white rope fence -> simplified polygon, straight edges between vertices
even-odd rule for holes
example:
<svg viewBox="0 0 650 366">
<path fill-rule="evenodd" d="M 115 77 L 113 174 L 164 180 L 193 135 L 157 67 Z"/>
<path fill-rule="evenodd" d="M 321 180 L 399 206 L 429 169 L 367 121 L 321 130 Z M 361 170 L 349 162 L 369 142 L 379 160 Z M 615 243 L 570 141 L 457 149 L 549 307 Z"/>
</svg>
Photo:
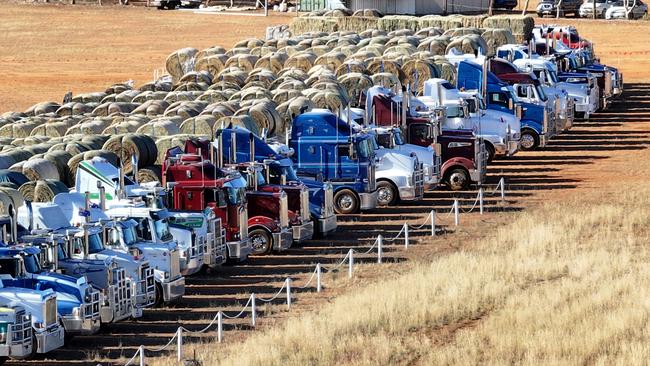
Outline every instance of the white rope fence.
<svg viewBox="0 0 650 366">
<path fill-rule="evenodd" d="M 202 334 L 208 332 L 216 324 L 217 340 L 220 344 L 223 340 L 223 319 L 240 319 L 250 307 L 251 326 L 255 329 L 257 320 L 257 301 L 264 303 L 270 303 L 281 297 L 284 293 L 287 309 L 291 310 L 292 300 L 292 288 L 303 290 L 311 287 L 312 281 L 316 280 L 316 293 L 322 292 L 323 288 L 322 276 L 324 267 L 321 263 L 317 263 L 307 282 L 302 286 L 292 287 L 292 279 L 288 277 L 284 280 L 281 288 L 269 298 L 258 297 L 255 293 L 251 293 L 245 305 L 236 315 L 229 315 L 222 311 L 218 311 L 207 326 L 199 330 L 190 330 L 183 326 L 179 326 L 173 337 L 164 346 L 154 349 L 146 350 L 153 353 L 161 352 L 167 349 L 176 341 L 176 355 L 179 362 L 183 360 L 183 334 Z M 409 230 L 421 230 L 428 226 L 432 237 L 436 235 L 436 210 L 431 210 L 424 222 L 417 226 L 404 223 L 400 231 L 393 237 L 388 239 L 379 234 L 369 249 L 363 252 L 356 252 L 353 248 L 349 249 L 341 261 L 327 271 L 334 271 L 347 264 L 348 278 L 352 278 L 354 273 L 355 253 L 366 256 L 376 249 L 378 265 L 383 263 L 384 242 L 394 243 L 402 236 L 404 248 L 409 249 Z M 145 366 L 145 347 L 140 345 L 134 355 L 126 362 L 125 366 L 136 365 L 132 363 L 138 358 L 140 366 Z M 470 213 L 479 205 L 480 214 L 483 214 L 484 189 L 480 187 L 475 201 L 469 210 L 462 210 L 463 213 Z M 453 212 L 455 225 L 459 225 L 460 208 L 458 199 L 455 199 L 450 210 L 445 216 L 449 217 Z M 489 194 L 493 197 L 498 191 L 501 197 L 501 201 L 505 203 L 505 180 L 501 178 L 494 191 Z"/>
</svg>

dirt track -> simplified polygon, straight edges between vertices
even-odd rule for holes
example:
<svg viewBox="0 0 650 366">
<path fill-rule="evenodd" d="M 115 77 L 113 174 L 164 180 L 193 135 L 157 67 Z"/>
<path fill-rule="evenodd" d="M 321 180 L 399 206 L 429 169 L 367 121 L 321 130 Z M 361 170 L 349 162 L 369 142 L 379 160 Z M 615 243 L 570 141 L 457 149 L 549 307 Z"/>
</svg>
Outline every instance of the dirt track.
<svg viewBox="0 0 650 366">
<path fill-rule="evenodd" d="M 288 22 L 284 17 L 238 19 L 234 17 L 163 12 L 138 8 L 130 9 L 8 5 L 0 9 L 0 19 L 11 19 L 0 25 L 0 73 L 5 76 L 0 87 L 0 111 L 25 108 L 41 100 L 58 99 L 68 90 L 79 92 L 98 90 L 112 83 L 132 78 L 139 84 L 149 79 L 153 69 L 161 66 L 166 55 L 174 49 L 190 45 L 199 48 L 214 44 L 230 46 L 238 39 L 261 35 L 264 24 Z M 622 68 L 628 82 L 625 100 L 615 103 L 610 110 L 595 116 L 588 122 L 578 122 L 571 131 L 555 138 L 544 151 L 518 154 L 510 159 L 495 161 L 489 168 L 488 191 L 492 190 L 501 176 L 507 179 L 507 205 L 501 206 L 496 198 L 490 198 L 487 204 L 488 215 L 469 214 L 462 216 L 462 227 L 443 226 L 435 240 L 428 240 L 426 228 L 410 234 L 423 240 L 405 253 L 401 247 L 385 249 L 393 261 L 438 255 L 442 252 L 465 248 L 464 237 L 490 235 L 490 230 L 507 221 L 509 215 L 546 203 L 558 204 L 571 197 L 579 197 L 581 191 L 598 189 L 602 182 L 617 180 L 624 188 L 626 183 L 639 181 L 635 172 L 635 159 L 649 158 L 650 129 L 646 125 L 650 120 L 650 85 L 641 83 L 650 79 L 645 53 L 650 35 L 638 29 L 648 23 L 609 23 L 571 20 L 583 34 L 594 40 L 602 61 Z M 63 361 L 39 360 L 27 363 L 44 365 L 75 364 L 97 365 L 97 359 L 131 356 L 139 344 L 155 347 L 166 343 L 181 322 L 192 330 L 206 326 L 216 310 L 240 310 L 251 290 L 266 298 L 275 293 L 286 276 L 295 277 L 295 285 L 301 285 L 316 262 L 329 262 L 341 257 L 350 246 L 365 250 L 377 234 L 395 235 L 404 219 L 413 224 L 421 223 L 432 206 L 440 212 L 440 223 L 447 225 L 452 221 L 445 215 L 454 197 L 460 197 L 466 210 L 474 202 L 475 192 L 457 194 L 441 191 L 427 193 L 425 200 L 416 204 L 378 210 L 373 214 L 345 218 L 340 230 L 329 239 L 312 241 L 283 255 L 253 259 L 245 266 L 228 267 L 216 276 L 200 276 L 187 279 L 187 296 L 181 304 L 165 309 L 146 310 L 144 319 L 112 325 L 98 335 L 78 338 L 69 346 L 47 356 Z M 340 290 L 335 288 L 322 295 L 309 294 L 297 296 L 297 309 L 307 310 Z M 247 335 L 247 319 L 227 322 L 227 340 Z M 619 46 L 613 43 L 621 36 L 633 34 L 643 41 Z M 262 327 L 280 319 L 288 313 L 281 312 L 274 316 L 262 318 Z M 105 12 L 120 18 L 119 29 L 113 26 Z M 45 33 L 38 31 L 49 28 L 53 15 L 61 24 Z M 182 37 L 160 36 L 175 30 L 184 32 Z M 380 274 L 371 268 L 366 274 L 368 281 Z M 222 34 L 230 29 L 237 29 L 226 37 Z M 71 23 L 82 18 L 84 24 Z"/>
</svg>

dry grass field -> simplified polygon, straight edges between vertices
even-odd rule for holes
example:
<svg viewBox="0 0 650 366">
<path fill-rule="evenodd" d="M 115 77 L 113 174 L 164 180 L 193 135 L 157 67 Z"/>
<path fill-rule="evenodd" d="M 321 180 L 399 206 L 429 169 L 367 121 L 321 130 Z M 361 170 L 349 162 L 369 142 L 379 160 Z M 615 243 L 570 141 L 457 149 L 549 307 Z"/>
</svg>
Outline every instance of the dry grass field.
<svg viewBox="0 0 650 366">
<path fill-rule="evenodd" d="M 215 345 L 207 337 L 195 346 L 204 365 L 348 365 L 391 364 L 427 365 L 448 364 L 641 365 L 650 360 L 648 314 L 650 310 L 648 276 L 648 192 L 645 179 L 650 173 L 650 127 L 650 99 L 649 22 L 610 22 L 569 19 L 561 21 L 575 24 L 583 35 L 593 40 L 602 62 L 621 68 L 628 84 L 627 100 L 556 138 L 545 151 L 520 154 L 506 161 L 496 161 L 490 168 L 490 184 L 507 174 L 512 195 L 512 212 L 464 216 L 463 226 L 452 230 L 454 234 L 421 240 L 403 255 L 407 262 L 359 266 L 354 280 L 328 278 L 325 294 L 300 294 L 291 314 L 272 308 L 270 317 L 262 318 L 259 332 L 233 330 L 224 345 Z M 184 47 L 230 46 L 246 37 L 261 37 L 267 25 L 289 23 L 291 15 L 276 15 L 268 18 L 207 15 L 136 8 L 1 4 L 0 11 L 0 111 L 22 110 L 39 101 L 60 100 L 68 90 L 77 93 L 101 90 L 113 83 L 133 79 L 136 85 L 149 81 L 171 51 Z M 434 204 L 448 208 L 450 193 L 433 192 L 418 206 L 396 208 L 420 220 Z M 372 236 L 394 222 L 359 233 L 365 221 L 342 223 L 344 234 Z M 143 338 L 149 324 L 153 330 L 167 322 L 155 320 L 122 330 L 123 334 Z M 290 268 L 303 252 L 272 258 L 264 269 L 269 271 L 275 260 Z M 333 248 L 330 242 L 295 249 L 318 255 Z M 378 211 L 375 215 L 402 223 L 402 212 Z M 120 339 L 118 346 L 130 357 L 134 345 Z M 162 358 L 147 364 L 177 365 L 177 361 Z M 167 328 L 156 335 L 167 340 L 170 335 Z M 192 288 L 204 289 L 200 278 Z M 556 23 L 551 18 L 539 22 Z"/>
</svg>

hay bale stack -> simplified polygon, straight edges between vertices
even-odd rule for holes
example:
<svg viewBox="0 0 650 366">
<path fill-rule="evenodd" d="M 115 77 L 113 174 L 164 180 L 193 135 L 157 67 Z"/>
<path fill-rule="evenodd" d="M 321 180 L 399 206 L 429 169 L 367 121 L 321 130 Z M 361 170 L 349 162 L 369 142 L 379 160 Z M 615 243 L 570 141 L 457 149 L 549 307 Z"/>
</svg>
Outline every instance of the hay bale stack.
<svg viewBox="0 0 650 366">
<path fill-rule="evenodd" d="M 32 158 L 22 164 L 22 172 L 28 179 L 32 181 L 36 181 L 42 179 L 61 180 L 61 177 L 59 176 L 59 172 L 56 165 L 50 161 L 42 158 Z"/>
<path fill-rule="evenodd" d="M 442 28 L 438 27 L 427 27 L 421 29 L 415 33 L 415 35 L 424 38 L 425 38 L 443 35 L 444 31 Z"/>
<path fill-rule="evenodd" d="M 385 59 L 376 58 L 369 63 L 367 68 L 370 75 L 383 72 L 388 72 L 393 74 L 397 76 L 401 83 L 404 84 L 407 82 L 407 78 L 400 64 L 394 61 L 384 60 Z"/>
<path fill-rule="evenodd" d="M 117 84 L 113 84 L 106 89 L 105 92 L 107 95 L 114 94 L 118 94 L 124 92 L 124 91 L 132 89 L 132 85 L 129 83 L 115 83 Z"/>
<path fill-rule="evenodd" d="M 377 24 L 377 28 L 388 32 L 397 30 L 402 29 L 410 29 L 416 31 L 420 29 L 419 19 L 413 16 L 397 15 L 390 15 L 379 19 Z"/>
<path fill-rule="evenodd" d="M 438 70 L 439 77 L 445 79 L 453 85 L 457 84 L 456 83 L 456 67 L 445 58 L 442 56 L 434 56 L 434 63 Z"/>
<path fill-rule="evenodd" d="M 147 100 L 136 108 L 130 113 L 137 115 L 143 115 L 152 116 L 159 115 L 163 114 L 165 110 L 169 107 L 169 102 L 162 100 Z"/>
<path fill-rule="evenodd" d="M 115 136 L 109 139 L 101 149 L 112 152 L 120 158 L 126 174 L 130 174 L 133 169 L 131 158 L 134 154 L 138 160 L 138 167 L 144 167 L 155 163 L 158 154 L 154 140 L 149 136 L 141 134 L 132 134 L 128 134 Z"/>
<path fill-rule="evenodd" d="M 73 155 L 68 152 L 64 150 L 55 150 L 57 151 L 48 152 L 44 154 L 43 159 L 51 162 L 56 168 L 58 172 L 59 178 L 63 182 L 71 188 L 74 184 L 74 180 L 71 180 L 70 177 L 68 164 Z M 25 169 L 25 166 L 22 167 Z"/>
<path fill-rule="evenodd" d="M 460 18 L 456 17 L 435 15 L 427 15 L 422 17 L 418 21 L 421 30 L 423 28 L 435 27 L 440 28 L 444 30 L 455 28 L 463 28 L 463 22 Z"/>
<path fill-rule="evenodd" d="M 76 102 L 70 102 L 64 104 L 59 108 L 55 112 L 57 116 L 63 116 L 80 115 L 85 114 L 91 112 L 93 108 L 87 104 Z"/>
<path fill-rule="evenodd" d="M 36 116 L 51 113 L 55 113 L 62 106 L 55 102 L 47 101 L 49 102 L 41 102 L 34 105 L 27 109 L 24 113 L 29 116 Z"/>
<path fill-rule="evenodd" d="M 345 88 L 350 99 L 350 106 L 356 108 L 363 107 L 363 103 L 362 98 L 366 90 L 374 85 L 372 79 L 365 74 L 357 73 L 351 73 L 341 76 L 338 80 L 341 85 Z"/>
<path fill-rule="evenodd" d="M 338 92 L 333 90 L 319 90 L 312 94 L 313 95 L 308 96 L 312 101 L 317 108 L 324 108 L 333 111 L 341 110 L 347 107 L 348 100 L 345 96 Z"/>
<path fill-rule="evenodd" d="M 372 81 L 374 86 L 382 86 L 391 90 L 396 93 L 400 93 L 402 90 L 402 85 L 399 79 L 394 74 L 385 72 L 383 73 L 378 73 L 371 76 Z"/>
<path fill-rule="evenodd" d="M 255 122 L 256 128 L 252 129 L 248 128 L 249 130 L 257 135 L 264 129 L 267 131 L 268 136 L 282 136 L 284 132 L 284 126 L 282 122 L 282 119 L 276 110 L 277 104 L 270 100 L 265 100 L 254 103 L 250 108 L 243 108 L 236 112 L 234 116 L 246 115 L 250 116 Z"/>
<path fill-rule="evenodd" d="M 496 50 L 500 47 L 507 44 L 512 44 L 516 43 L 516 40 L 512 33 L 509 29 L 487 29 L 483 32 L 481 36 L 487 42 L 488 48 L 487 55 L 492 56 L 496 54 Z"/>
<path fill-rule="evenodd" d="M 122 102 L 107 102 L 101 104 L 94 109 L 91 114 L 94 116 L 106 116 L 118 114 L 126 114 L 130 113 L 140 105 L 134 103 Z"/>
<path fill-rule="evenodd" d="M 335 73 L 337 77 L 350 73 L 367 73 L 367 65 L 362 61 L 356 60 L 352 60 L 348 59 L 342 64 L 337 68 Z"/>
<path fill-rule="evenodd" d="M 262 132 L 257 122 L 248 115 L 244 114 L 239 115 L 224 117 L 219 119 L 215 124 L 215 132 L 223 127 L 226 128 L 230 128 L 239 127 L 244 128 L 252 132 L 256 135 L 260 136 L 261 132 Z"/>
<path fill-rule="evenodd" d="M 282 104 L 294 98 L 302 95 L 301 91 L 305 89 L 304 84 L 302 88 L 289 89 L 285 89 L 279 88 L 272 91 L 273 97 L 273 101 L 277 104 Z"/>
<path fill-rule="evenodd" d="M 350 9 L 346 8 L 337 8 L 339 9 L 334 9 L 326 11 L 323 15 L 325 17 L 348 17 L 352 15 L 353 13 Z"/>
<path fill-rule="evenodd" d="M 147 101 L 156 100 L 162 100 L 167 96 L 168 92 L 166 91 L 156 91 L 146 90 L 148 91 L 143 91 L 135 97 L 133 98 L 132 102 L 135 103 L 146 103 Z"/>
<path fill-rule="evenodd" d="M 61 182 L 57 180 L 40 180 L 38 181 L 33 181 L 23 184 L 18 190 L 22 195 L 26 201 L 35 202 L 51 202 L 57 194 L 69 192 L 68 188 Z"/>
<path fill-rule="evenodd" d="M 198 116 L 208 104 L 208 102 L 200 101 L 179 101 L 170 105 L 166 111 L 165 110 L 164 116 L 170 117 L 173 116 L 179 116 L 182 120 L 193 117 Z"/>
<path fill-rule="evenodd" d="M 510 30 L 517 41 L 518 42 L 522 42 L 532 38 L 532 32 L 535 25 L 535 22 L 532 16 L 512 15 L 495 15 L 497 16 L 487 17 L 482 23 L 482 28 L 504 28 Z"/>
<path fill-rule="evenodd" d="M 244 71 L 249 72 L 255 68 L 255 65 L 259 58 L 256 56 L 248 54 L 239 54 L 231 56 L 226 62 L 225 65 L 226 68 L 232 67 L 236 67 Z"/>
<path fill-rule="evenodd" d="M 207 116 L 211 115 L 217 118 L 217 119 L 225 116 L 229 116 L 233 114 L 239 107 L 235 108 L 231 108 L 227 103 L 216 102 L 208 105 L 201 113 L 200 116 Z"/>
<path fill-rule="evenodd" d="M 119 166 L 119 161 L 117 155 L 112 152 L 105 150 L 101 150 L 92 150 L 80 153 L 73 156 L 70 159 L 67 164 L 67 172 L 68 180 L 66 184 L 71 187 L 75 184 L 77 170 L 80 163 L 85 160 L 90 160 L 96 157 L 102 158 L 106 160 L 110 163 L 115 166 Z"/>
<path fill-rule="evenodd" d="M 472 34 L 468 35 L 462 36 L 452 39 L 452 40 L 447 47 L 446 52 L 447 54 L 454 48 L 462 53 L 469 54 L 473 54 L 479 52 L 479 50 L 484 50 L 481 52 L 487 52 L 488 48 L 487 44 L 483 38 L 479 35 Z"/>
<path fill-rule="evenodd" d="M 374 29 L 378 28 L 379 17 L 369 16 L 352 16 L 350 17 L 341 17 L 337 18 L 337 27 L 339 30 L 352 31 L 358 33 L 360 33 L 368 29 Z"/>
<path fill-rule="evenodd" d="M 84 93 L 76 95 L 72 97 L 72 102 L 77 102 L 86 104 L 89 103 L 99 103 L 107 94 L 103 92 L 94 92 L 92 93 Z"/>
<path fill-rule="evenodd" d="M 150 166 L 138 169 L 137 179 L 139 183 L 144 183 L 155 182 L 162 183 L 162 170 L 161 165 L 154 165 Z"/>
<path fill-rule="evenodd" d="M 160 138 L 156 140 L 156 145 L 158 153 L 156 161 L 156 165 L 160 165 L 164 162 L 167 151 L 172 148 L 177 147 L 183 148 L 186 141 L 196 136 L 203 136 L 209 138 L 213 135 L 212 131 L 211 133 L 203 135 L 186 134 L 182 134 L 173 136 L 165 136 Z"/>
<path fill-rule="evenodd" d="M 380 18 L 384 16 L 385 15 L 378 10 L 376 9 L 370 9 L 366 8 L 368 9 L 360 9 L 355 11 L 352 15 L 352 17 L 369 17 Z M 365 28 L 368 29 L 372 29 L 370 28 Z M 360 33 L 362 32 L 357 32 Z"/>
<path fill-rule="evenodd" d="M 198 50 L 194 48 L 183 48 L 172 53 L 167 57 L 165 65 L 166 70 L 171 77 L 174 84 L 184 75 L 188 72 L 194 70 L 195 60 Z"/>
<path fill-rule="evenodd" d="M 197 66 L 200 60 L 210 56 L 215 55 L 225 54 L 227 51 L 224 47 L 218 46 L 213 46 L 206 49 L 204 49 L 198 52 L 195 57 L 196 63 Z"/>
<path fill-rule="evenodd" d="M 425 81 L 432 78 L 436 78 L 440 76 L 438 71 L 435 68 L 433 62 L 427 60 L 417 59 L 412 59 L 403 64 L 402 69 L 407 77 L 408 83 L 410 90 L 420 95 L 423 90 Z"/>
<path fill-rule="evenodd" d="M 466 35 L 474 34 L 479 35 L 483 32 L 477 28 L 476 28 L 470 27 L 472 28 L 455 28 L 446 30 L 443 34 L 443 36 L 452 37 L 450 38 L 458 37 Z"/>
<path fill-rule="evenodd" d="M 248 73 L 240 69 L 236 68 L 226 68 L 217 76 L 216 80 L 222 81 L 227 83 L 231 83 L 237 85 L 241 88 L 245 83 L 247 76 L 248 78 Z"/>
<path fill-rule="evenodd" d="M 198 71 L 203 71 L 207 72 L 211 75 L 217 75 L 226 67 L 226 63 L 229 57 L 224 54 L 214 54 L 198 59 L 194 68 Z"/>
<path fill-rule="evenodd" d="M 305 33 L 317 31 L 330 33 L 338 31 L 338 27 L 337 18 L 331 17 L 308 17 L 302 16 L 293 18 L 290 24 L 290 30 L 292 34 L 296 35 L 300 35 Z"/>
</svg>

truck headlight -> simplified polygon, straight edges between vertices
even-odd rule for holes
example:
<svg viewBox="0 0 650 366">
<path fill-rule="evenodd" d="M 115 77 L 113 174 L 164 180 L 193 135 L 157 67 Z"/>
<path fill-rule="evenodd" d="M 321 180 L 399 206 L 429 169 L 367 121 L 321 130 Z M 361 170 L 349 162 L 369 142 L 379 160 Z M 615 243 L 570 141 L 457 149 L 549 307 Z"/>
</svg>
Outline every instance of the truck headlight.
<svg viewBox="0 0 650 366">
<path fill-rule="evenodd" d="M 7 342 L 7 338 L 8 324 L 3 322 L 4 323 L 0 323 L 0 342 L 1 344 L 5 344 Z"/>
</svg>

